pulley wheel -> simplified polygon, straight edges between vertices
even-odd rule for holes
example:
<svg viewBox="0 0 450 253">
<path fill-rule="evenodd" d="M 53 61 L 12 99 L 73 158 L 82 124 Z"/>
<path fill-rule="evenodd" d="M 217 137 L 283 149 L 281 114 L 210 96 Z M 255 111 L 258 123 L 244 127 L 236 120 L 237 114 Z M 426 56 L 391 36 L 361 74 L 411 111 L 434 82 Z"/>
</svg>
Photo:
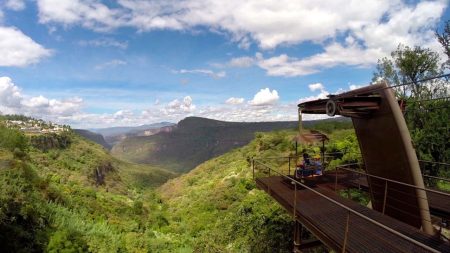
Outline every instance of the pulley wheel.
<svg viewBox="0 0 450 253">
<path fill-rule="evenodd" d="M 326 114 L 331 117 L 335 116 L 336 112 L 336 105 L 335 101 L 331 100 L 328 100 L 326 104 Z"/>
</svg>

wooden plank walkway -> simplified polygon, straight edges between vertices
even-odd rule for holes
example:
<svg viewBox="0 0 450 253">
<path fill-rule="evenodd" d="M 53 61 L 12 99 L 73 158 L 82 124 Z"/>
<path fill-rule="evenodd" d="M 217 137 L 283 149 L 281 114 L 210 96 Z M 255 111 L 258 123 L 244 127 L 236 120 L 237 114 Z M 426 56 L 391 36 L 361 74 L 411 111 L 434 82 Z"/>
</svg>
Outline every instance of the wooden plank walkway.
<svg viewBox="0 0 450 253">
<path fill-rule="evenodd" d="M 348 211 L 309 190 L 303 189 L 297 190 L 296 207 L 296 219 L 300 222 L 320 240 L 329 247 L 337 251 L 342 251 L 345 233 Z M 348 239 L 345 252 L 430 252 L 354 214 L 350 214 L 349 222 Z M 413 227 L 358 204 L 352 201 L 336 195 L 334 191 L 327 189 L 327 183 L 322 187 L 314 187 L 315 190 L 336 201 L 407 236 L 442 252 L 450 252 L 450 244 L 441 241 L 425 234 Z M 292 215 L 294 211 L 294 188 L 280 176 L 273 176 L 256 179 L 257 186 L 268 193 L 288 211 Z"/>
<path fill-rule="evenodd" d="M 433 192 L 427 192 L 427 196 L 431 214 L 446 219 L 450 219 L 450 198 Z M 353 173 L 342 171 L 337 174 L 338 178 L 338 189 L 344 189 L 348 187 L 357 188 L 368 192 L 369 188 L 366 176 L 357 173 Z M 323 175 L 322 183 L 330 183 L 334 182 L 336 175 L 334 172 L 329 172 Z M 333 187 L 334 190 L 334 184 Z"/>
</svg>

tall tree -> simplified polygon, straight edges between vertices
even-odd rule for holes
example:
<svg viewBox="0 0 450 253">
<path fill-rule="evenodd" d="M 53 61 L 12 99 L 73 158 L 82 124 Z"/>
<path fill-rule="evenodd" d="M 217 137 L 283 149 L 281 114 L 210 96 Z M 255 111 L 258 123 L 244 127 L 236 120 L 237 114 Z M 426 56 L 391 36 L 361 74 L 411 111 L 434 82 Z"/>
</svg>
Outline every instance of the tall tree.
<svg viewBox="0 0 450 253">
<path fill-rule="evenodd" d="M 439 31 L 436 31 L 436 36 L 440 44 L 442 45 L 444 53 L 447 55 L 447 60 L 444 65 L 444 68 L 450 68 L 450 20 L 448 20 L 445 25 L 444 29 L 443 29 L 442 33 L 439 33 Z"/>
<path fill-rule="evenodd" d="M 386 81 L 392 85 L 396 85 L 404 83 L 410 83 L 410 85 L 404 86 L 396 90 L 399 97 L 403 99 L 419 96 L 422 91 L 420 88 L 419 81 L 423 79 L 435 76 L 442 72 L 439 62 L 440 60 L 439 54 L 427 48 L 422 48 L 418 46 L 413 47 L 405 46 L 400 44 L 396 50 L 392 52 L 390 58 L 386 57 L 378 61 L 377 72 L 374 73 L 373 81 L 377 81 L 381 79 Z"/>
</svg>

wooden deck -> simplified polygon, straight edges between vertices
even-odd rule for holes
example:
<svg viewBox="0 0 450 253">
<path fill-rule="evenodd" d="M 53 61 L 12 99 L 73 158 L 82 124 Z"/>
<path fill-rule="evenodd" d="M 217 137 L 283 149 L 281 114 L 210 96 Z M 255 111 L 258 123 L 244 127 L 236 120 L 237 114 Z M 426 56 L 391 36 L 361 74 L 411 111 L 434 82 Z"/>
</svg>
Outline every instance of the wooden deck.
<svg viewBox="0 0 450 253">
<path fill-rule="evenodd" d="M 431 214 L 441 218 L 450 219 L 450 198 L 433 192 L 427 192 L 427 195 L 430 211 Z M 366 176 L 360 174 L 347 172 L 344 171 L 337 174 L 338 178 L 338 189 L 343 189 L 348 187 L 357 188 L 368 192 L 369 188 Z M 331 183 L 335 181 L 336 174 L 333 172 L 329 172 L 325 174 L 322 179 L 321 179 L 323 183 Z M 334 184 L 333 187 L 334 190 Z"/>
<path fill-rule="evenodd" d="M 345 235 L 348 211 L 307 189 L 297 190 L 296 197 L 296 201 L 294 201 L 294 188 L 280 176 L 270 176 L 272 177 L 257 178 L 256 181 L 257 186 L 268 193 L 293 216 L 295 203 L 296 219 L 300 222 L 320 240 L 329 247 L 337 251 L 342 251 Z M 354 214 L 350 214 L 349 222 L 348 237 L 346 245 L 346 252 L 430 252 L 422 248 Z M 354 210 L 432 248 L 442 252 L 450 252 L 450 244 L 443 242 L 436 238 L 427 235 L 415 228 L 399 221 L 336 195 L 335 192 L 329 189 L 331 182 L 321 182 L 314 189 L 328 197 Z"/>
</svg>

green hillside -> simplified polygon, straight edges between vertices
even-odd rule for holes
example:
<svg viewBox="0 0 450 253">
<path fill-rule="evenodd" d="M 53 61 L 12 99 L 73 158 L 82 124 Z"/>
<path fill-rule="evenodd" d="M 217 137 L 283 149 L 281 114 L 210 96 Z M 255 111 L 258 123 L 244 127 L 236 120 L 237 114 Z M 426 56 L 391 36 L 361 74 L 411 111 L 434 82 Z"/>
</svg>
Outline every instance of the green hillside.
<svg viewBox="0 0 450 253">
<path fill-rule="evenodd" d="M 187 174 L 171 180 L 156 189 L 154 188 L 175 175 L 162 169 L 123 162 L 112 157 L 100 146 L 70 132 L 57 135 L 25 135 L 17 130 L 6 128 L 0 124 L 0 223 L 0 241 L 3 252 L 216 252 L 288 252 L 291 247 L 291 219 L 280 206 L 264 193 L 256 189 L 249 166 L 249 157 L 284 155 L 293 153 L 294 146 L 291 140 L 296 133 L 292 130 L 256 134 L 256 138 L 247 145 L 205 162 Z M 332 134 L 334 141 L 329 146 L 330 150 L 338 149 L 357 148 L 356 140 L 351 130 L 338 130 Z M 310 153 L 318 152 L 318 147 L 309 147 Z"/>
<path fill-rule="evenodd" d="M 154 213 L 150 211 L 155 200 L 153 188 L 175 176 L 173 173 L 157 168 L 123 162 L 112 157 L 100 146 L 73 133 L 67 133 L 59 135 L 25 135 L 17 130 L 6 128 L 0 121 L 0 241 L 2 252 L 78 252 L 82 251 L 101 252 L 134 251 L 141 247 L 134 242 L 144 235 L 143 228 L 152 219 L 157 219 Z M 55 146 L 43 152 L 42 147 L 47 148 Z"/>
<path fill-rule="evenodd" d="M 119 143 L 114 146 L 111 151 L 113 155 L 121 159 L 139 163 L 159 165 L 169 170 L 177 172 L 185 172 L 189 171 L 204 161 L 225 153 L 234 148 L 241 147 L 249 143 L 254 137 L 255 132 L 261 132 L 278 130 L 283 129 L 293 129 L 297 127 L 297 122 L 255 122 L 251 123 L 239 122 L 227 122 L 195 117 L 188 117 L 178 123 L 177 127 L 172 131 L 149 136 L 130 137 Z"/>
<path fill-rule="evenodd" d="M 290 252 L 292 248 L 292 220 L 282 208 L 265 193 L 256 189 L 250 166 L 250 157 L 269 157 L 294 154 L 294 145 L 291 139 L 298 133 L 294 131 L 287 130 L 267 133 L 257 133 L 255 139 L 244 147 L 235 149 L 223 155 L 203 163 L 187 174 L 171 180 L 158 189 L 164 202 L 167 206 L 168 224 L 163 230 L 176 234 L 177 241 L 171 241 L 172 244 L 186 244 L 195 252 Z M 327 147 L 327 152 L 342 150 L 357 153 L 359 149 L 353 130 L 335 130 L 329 135 L 332 139 Z M 332 162 L 336 164 L 356 161 L 356 156 L 346 155 Z M 321 151 L 317 145 L 308 147 L 299 147 L 299 151 L 305 149 L 312 154 L 317 154 Z M 346 127 L 334 125 L 331 129 Z"/>
</svg>

